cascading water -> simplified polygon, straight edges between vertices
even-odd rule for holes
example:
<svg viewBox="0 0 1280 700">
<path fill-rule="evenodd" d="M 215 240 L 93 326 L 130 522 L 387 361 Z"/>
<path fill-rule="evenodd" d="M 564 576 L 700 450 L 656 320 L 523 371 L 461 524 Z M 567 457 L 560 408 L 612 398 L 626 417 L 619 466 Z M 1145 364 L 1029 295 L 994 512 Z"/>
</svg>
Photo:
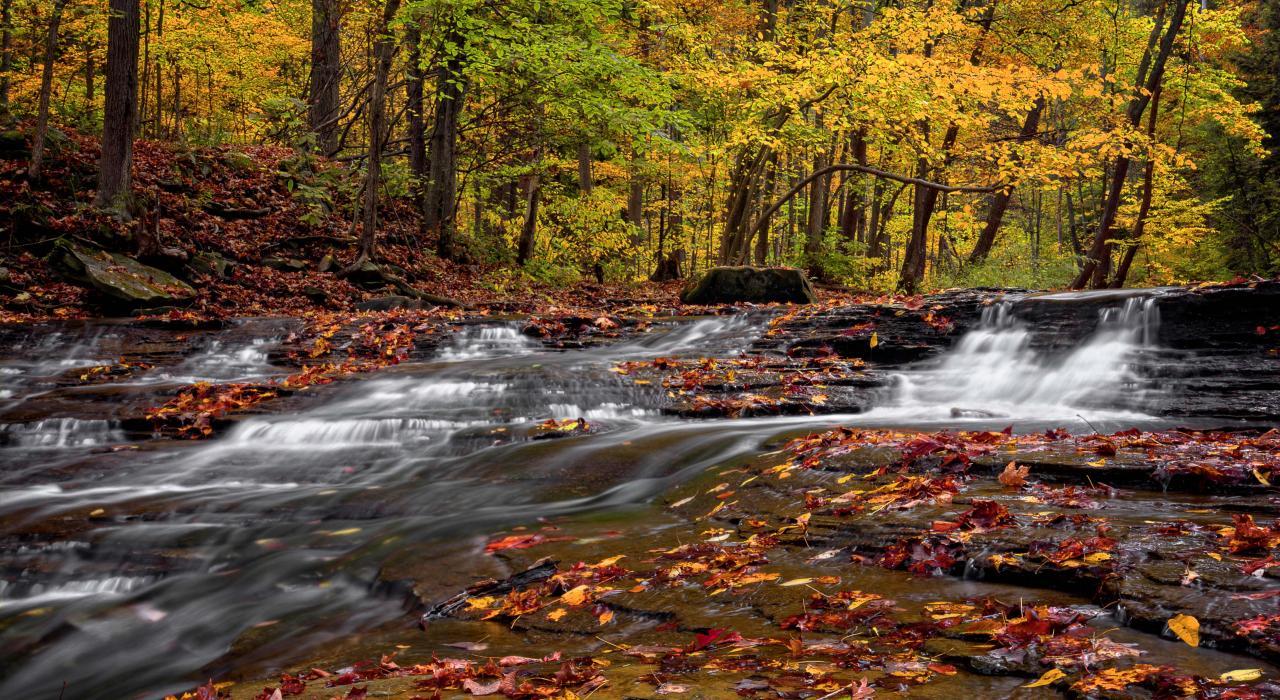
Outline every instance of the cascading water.
<svg viewBox="0 0 1280 700">
<path fill-rule="evenodd" d="M 1038 346 L 1038 330 L 1018 317 L 1018 303 L 1006 301 L 984 308 L 979 326 L 965 334 L 956 345 L 933 364 L 895 376 L 891 396 L 871 414 L 928 420 L 964 418 L 1023 418 L 1065 420 L 1145 415 L 1155 409 L 1164 392 L 1141 375 L 1142 362 L 1155 351 L 1160 312 L 1155 298 L 1131 297 L 1121 305 L 1101 309 L 1094 333 L 1062 351 Z"/>
</svg>

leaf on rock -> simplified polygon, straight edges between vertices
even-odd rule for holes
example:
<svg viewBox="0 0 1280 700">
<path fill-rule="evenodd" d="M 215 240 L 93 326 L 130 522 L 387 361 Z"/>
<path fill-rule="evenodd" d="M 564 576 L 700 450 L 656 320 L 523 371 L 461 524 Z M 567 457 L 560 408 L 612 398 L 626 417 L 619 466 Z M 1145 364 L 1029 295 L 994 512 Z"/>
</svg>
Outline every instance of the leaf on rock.
<svg viewBox="0 0 1280 700">
<path fill-rule="evenodd" d="M 1200 626 L 1199 622 L 1195 617 L 1183 614 L 1179 614 L 1168 621 L 1168 626 L 1171 632 L 1181 640 L 1192 647 L 1198 647 L 1200 639 Z"/>
</svg>

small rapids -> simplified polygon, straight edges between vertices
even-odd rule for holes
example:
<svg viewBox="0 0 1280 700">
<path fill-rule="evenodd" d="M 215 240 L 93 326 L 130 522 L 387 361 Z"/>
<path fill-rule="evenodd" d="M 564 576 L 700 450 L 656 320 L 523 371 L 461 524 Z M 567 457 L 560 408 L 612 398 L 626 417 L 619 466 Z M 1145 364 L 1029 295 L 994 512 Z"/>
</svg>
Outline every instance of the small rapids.
<svg viewBox="0 0 1280 700">
<path fill-rule="evenodd" d="M 444 587 L 467 585 L 460 557 L 474 557 L 487 535 L 503 528 L 571 514 L 630 512 L 674 486 L 719 465 L 762 453 L 773 439 L 850 423 L 958 422 L 951 409 L 1042 420 L 1135 416 L 1154 410 L 1167 393 L 1144 376 L 1143 363 L 1154 353 L 1159 312 L 1155 299 L 1134 297 L 1103 310 L 1092 335 L 1075 342 L 1043 337 L 1015 303 L 988 308 L 981 324 L 935 361 L 900 373 L 880 406 L 865 414 L 687 421 L 660 413 L 666 390 L 612 373 L 614 363 L 670 356 L 732 358 L 751 348 L 767 329 L 767 314 L 655 322 L 655 331 L 613 344 L 566 351 L 549 351 L 511 322 L 470 324 L 440 346 L 435 355 L 315 392 L 290 412 L 246 417 L 206 444 L 149 440 L 134 447 L 105 406 L 178 378 L 225 381 L 278 374 L 269 354 L 287 329 L 266 321 L 184 347 L 156 346 L 178 359 L 116 385 L 88 390 L 58 388 L 58 367 L 87 366 L 120 355 L 116 328 L 84 328 L 49 345 L 18 346 L 19 359 L 0 362 L 9 411 L 53 401 L 69 415 L 0 425 L 0 650 L 10 662 L 0 674 L 0 697 L 59 698 L 64 681 L 74 698 L 156 697 L 253 662 L 276 669 L 344 637 L 404 618 L 403 597 L 378 579 L 383 563 L 400 550 L 427 551 Z M 532 439 L 532 430 L 543 421 L 586 418 L 593 431 L 554 439 Z M 238 641 L 258 627 L 270 627 L 270 640 L 245 650 Z"/>
<path fill-rule="evenodd" d="M 1110 424 L 1153 417 L 1170 394 L 1166 388 L 1143 373 L 1160 352 L 1157 344 L 1160 316 L 1157 298 L 1135 296 L 1099 310 L 1096 329 L 1085 338 L 1059 338 L 1019 318 L 1019 301 L 1003 301 L 983 309 L 980 323 L 938 359 L 897 375 L 886 401 L 868 414 L 875 418 L 908 418 L 913 420 L 994 419 L 1036 419 L 1074 425 L 1090 421 Z"/>
<path fill-rule="evenodd" d="M 126 437 L 112 419 L 56 418 L 0 425 L 0 520 L 17 529 L 36 523 L 63 523 L 34 538 L 0 539 L 0 565 L 7 573 L 0 591 L 0 648 L 23 658 L 0 675 L 0 697 L 57 698 L 65 680 L 76 698 L 150 697 L 188 687 L 222 659 L 235 639 L 259 625 L 270 625 L 289 648 L 255 653 L 283 658 L 402 616 L 402 600 L 374 586 L 381 563 L 396 549 L 423 542 L 471 543 L 496 529 L 541 518 L 633 506 L 723 460 L 758 450 L 764 439 L 814 419 L 703 423 L 664 418 L 656 409 L 661 388 L 639 386 L 609 370 L 616 362 L 668 356 L 734 356 L 762 334 L 767 317 L 745 315 L 656 324 L 654 332 L 608 346 L 554 353 L 524 334 L 514 322 L 468 325 L 427 360 L 407 363 L 327 392 L 298 412 L 245 418 L 224 435 L 205 444 L 159 443 L 127 450 Z M 233 339 L 206 337 L 176 362 L 102 389 L 113 397 L 190 379 L 232 381 L 272 374 L 269 353 L 280 329 L 268 324 Z M 57 342 L 70 358 L 9 364 L 22 379 L 17 407 L 57 399 L 90 412 L 94 393 L 59 387 L 57 366 L 90 366 L 111 355 L 114 329 Z M 544 420 L 580 418 L 592 424 L 592 434 L 555 440 L 530 440 L 526 434 Z M 138 515 L 112 520 L 115 512 Z"/>
</svg>

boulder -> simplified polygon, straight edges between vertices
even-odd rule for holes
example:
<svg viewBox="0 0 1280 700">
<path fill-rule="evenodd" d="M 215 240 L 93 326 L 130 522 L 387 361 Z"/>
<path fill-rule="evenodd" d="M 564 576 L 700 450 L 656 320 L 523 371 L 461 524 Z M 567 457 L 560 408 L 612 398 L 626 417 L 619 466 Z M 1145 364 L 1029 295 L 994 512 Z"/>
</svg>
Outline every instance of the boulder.
<svg viewBox="0 0 1280 700">
<path fill-rule="evenodd" d="M 385 311 L 403 309 L 417 310 L 424 308 L 424 302 L 419 299 L 397 295 L 388 295 L 370 299 L 356 303 L 356 309 L 360 311 Z"/>
<path fill-rule="evenodd" d="M 0 131 L 0 159 L 18 160 L 30 159 L 31 151 L 24 134 L 19 130 L 10 130 Z"/>
<path fill-rule="evenodd" d="M 106 297 L 109 302 L 130 308 L 140 308 L 187 303 L 196 296 L 195 290 L 169 273 L 144 264 L 128 256 L 91 248 L 62 240 L 57 243 L 53 255 L 54 261 L 68 277 L 91 287 Z"/>
<path fill-rule="evenodd" d="M 700 278 L 685 287 L 680 296 L 682 302 L 688 304 L 714 304 L 744 302 L 767 303 L 771 302 L 805 304 L 818 302 L 817 296 L 806 276 L 799 269 L 778 267 L 764 268 L 744 267 L 714 267 Z"/>
<path fill-rule="evenodd" d="M 358 267 L 347 272 L 346 279 L 353 285 L 366 289 L 376 289 L 394 284 L 394 277 L 377 264 L 370 261 L 365 261 Z"/>
<path fill-rule="evenodd" d="M 294 258 L 269 257 L 262 260 L 262 264 L 266 267 L 287 272 L 299 272 L 305 270 L 310 266 L 306 261 Z"/>
<path fill-rule="evenodd" d="M 221 278 L 230 277 L 236 263 L 224 257 L 219 253 L 210 251 L 203 251 L 193 255 L 188 264 L 188 269 L 195 273 Z"/>
</svg>

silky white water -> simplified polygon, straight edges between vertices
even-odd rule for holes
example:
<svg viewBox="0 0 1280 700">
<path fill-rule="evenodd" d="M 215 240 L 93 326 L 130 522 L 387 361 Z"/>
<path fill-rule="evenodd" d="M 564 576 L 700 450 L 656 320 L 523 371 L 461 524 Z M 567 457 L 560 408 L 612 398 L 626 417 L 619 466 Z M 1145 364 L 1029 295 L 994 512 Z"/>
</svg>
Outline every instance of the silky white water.
<svg viewBox="0 0 1280 700">
<path fill-rule="evenodd" d="M 1159 387 L 1144 379 L 1138 371 L 1142 359 L 1154 350 L 1160 315 L 1155 299 L 1135 297 L 1101 311 L 1096 329 L 1069 349 L 1053 352 L 1034 348 L 1035 330 L 1017 317 L 1014 303 L 1005 302 L 985 308 L 979 326 L 962 337 L 957 345 L 932 364 L 896 376 L 888 401 L 868 414 L 873 417 L 897 416 L 918 419 L 1011 418 L 1068 420 L 1072 421 L 1149 415 L 1162 395 Z"/>
</svg>

